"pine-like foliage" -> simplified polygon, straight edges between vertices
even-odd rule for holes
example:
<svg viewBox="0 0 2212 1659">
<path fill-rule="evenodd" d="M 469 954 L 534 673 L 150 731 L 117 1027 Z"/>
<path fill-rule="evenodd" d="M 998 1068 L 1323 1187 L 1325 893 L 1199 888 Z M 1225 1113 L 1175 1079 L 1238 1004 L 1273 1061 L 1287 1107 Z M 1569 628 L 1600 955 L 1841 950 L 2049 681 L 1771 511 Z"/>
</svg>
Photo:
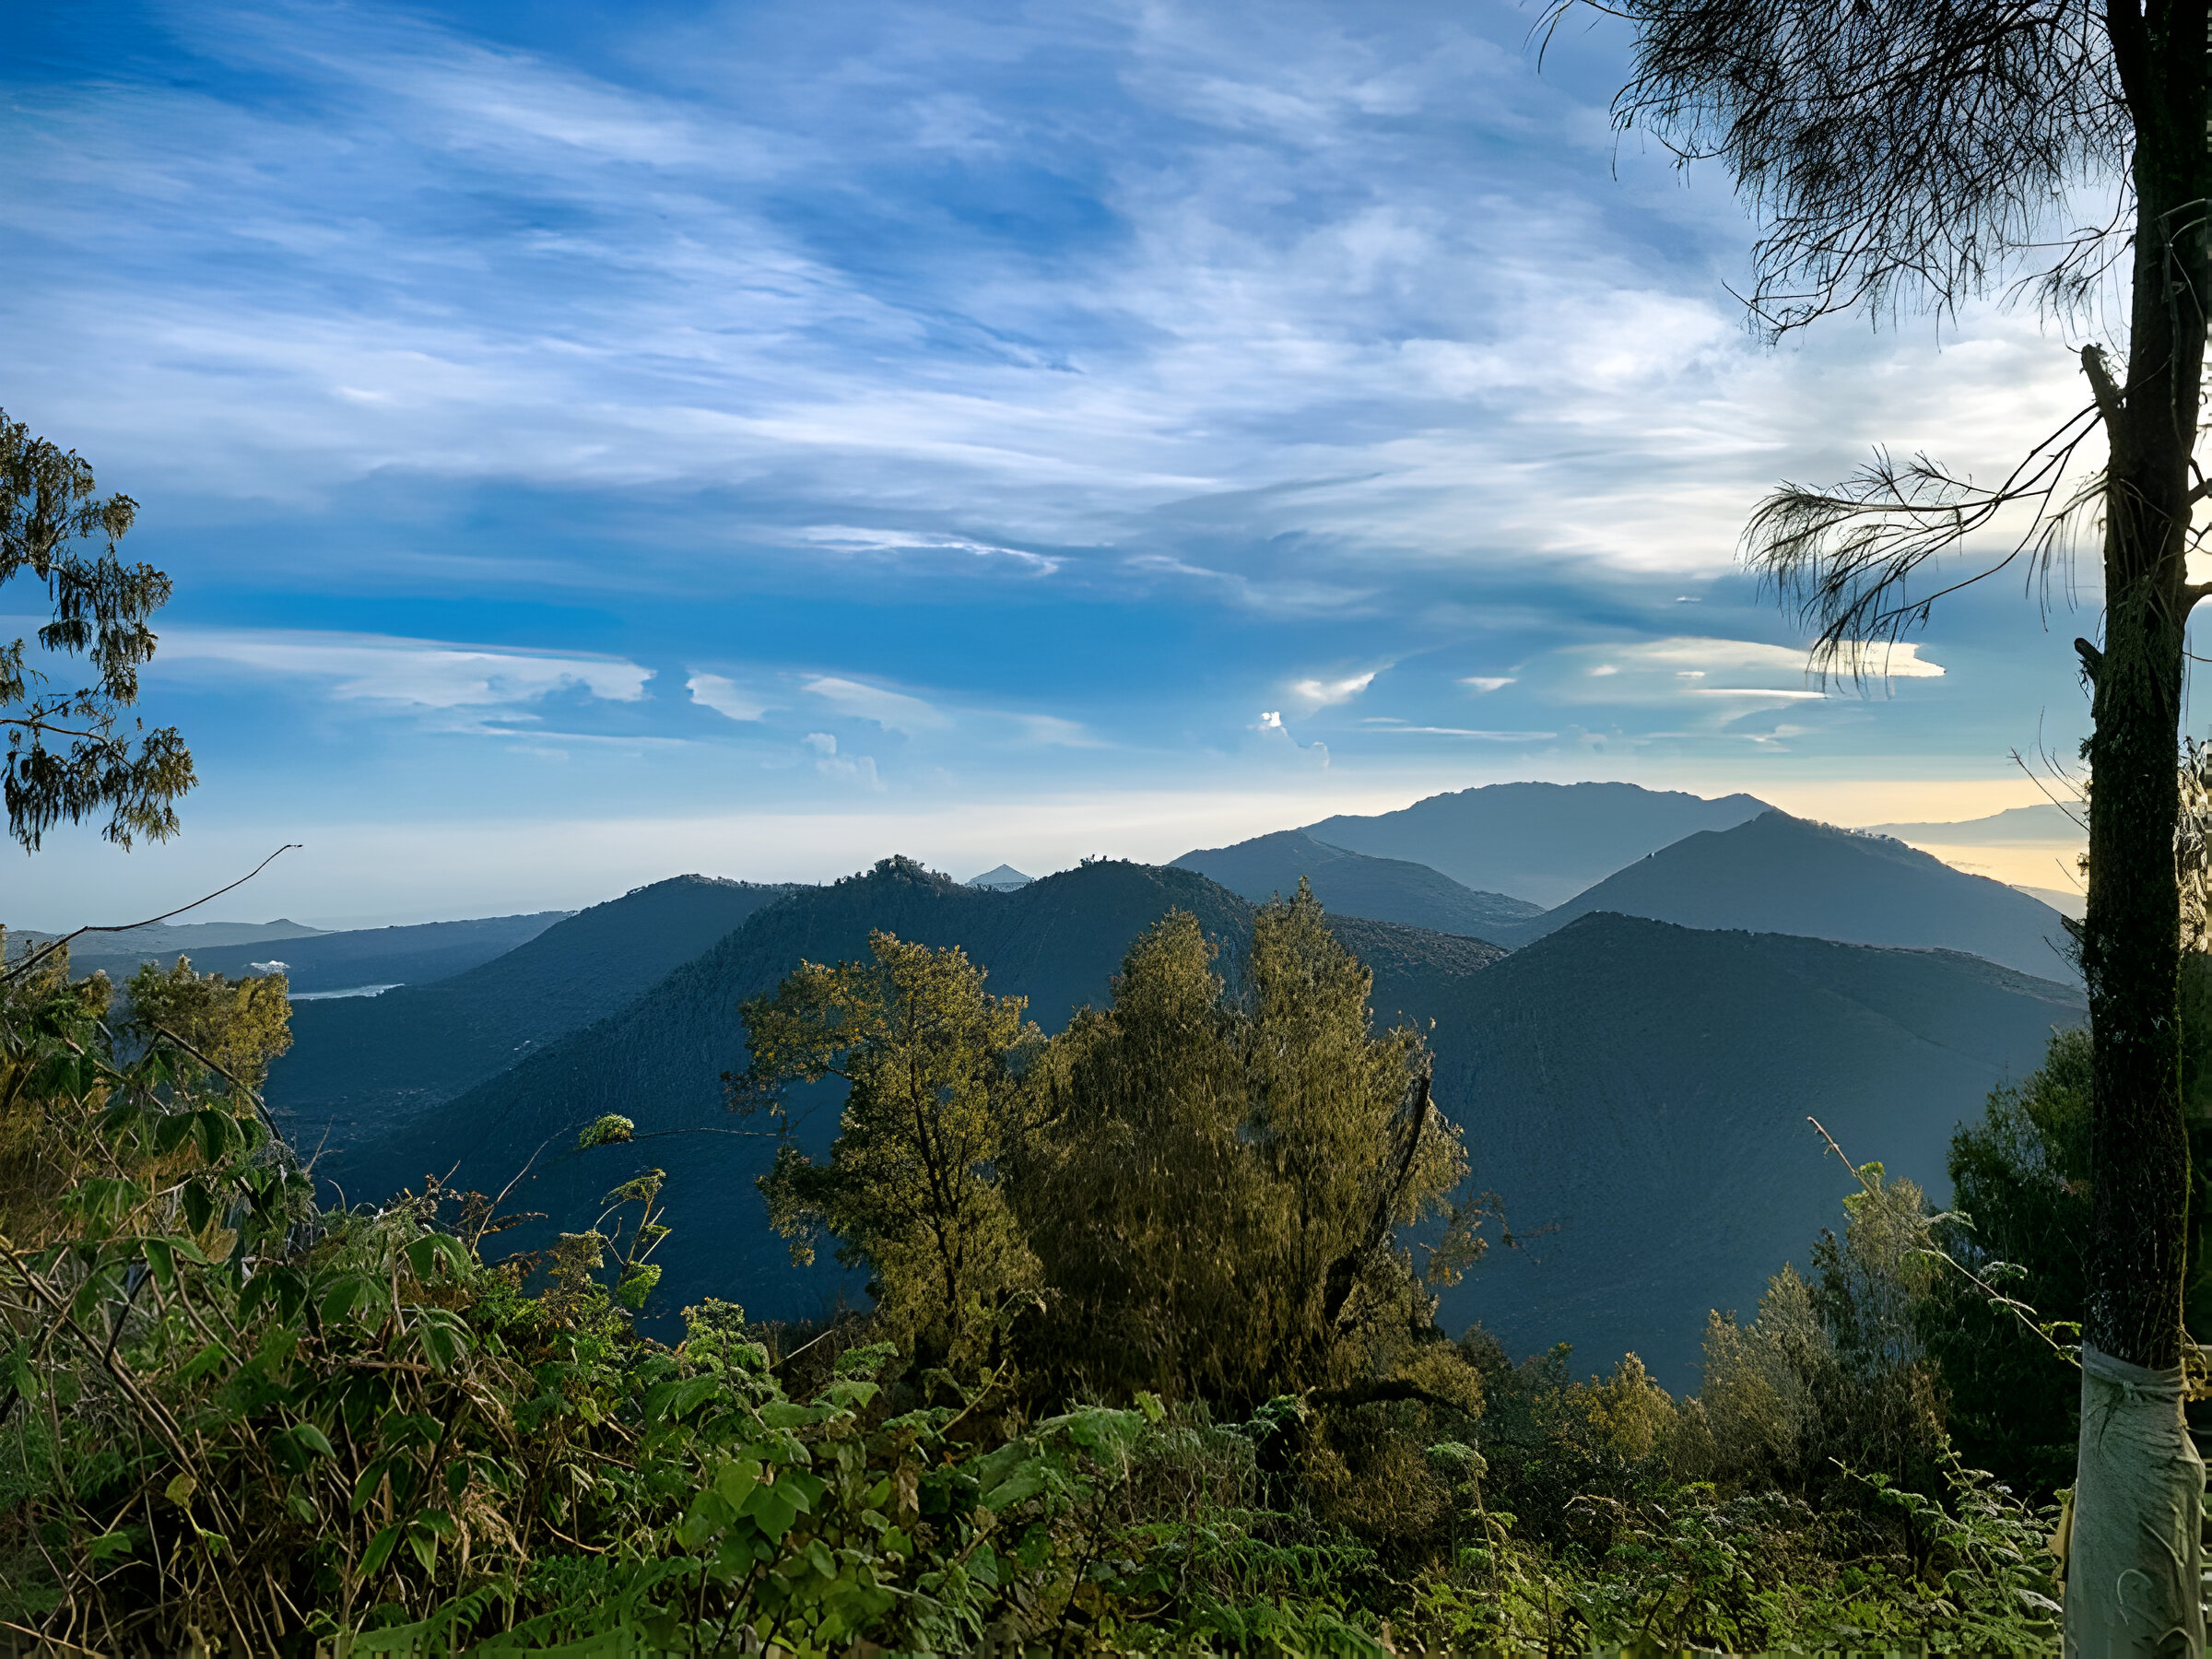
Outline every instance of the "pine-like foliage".
<svg viewBox="0 0 2212 1659">
<path fill-rule="evenodd" d="M 1047 1369 L 1114 1395 L 1140 1388 L 1250 1406 L 1283 1391 L 1353 1388 L 1394 1370 L 1430 1325 L 1433 1305 L 1398 1232 L 1420 1221 L 1441 1222 L 1427 1270 L 1444 1279 L 1480 1253 L 1480 1205 L 1453 1201 L 1468 1172 L 1458 1133 L 1430 1104 L 1421 1044 L 1411 1030 L 1371 1031 L 1369 971 L 1331 935 L 1310 889 L 1259 912 L 1241 995 L 1229 995 L 1194 919 L 1173 912 L 1132 947 L 1108 1010 L 1088 1012 L 1051 1045 L 1037 1070 L 1035 1117 L 1015 1173 L 1015 1203 L 1055 1299 L 1033 1347 Z"/>
</svg>

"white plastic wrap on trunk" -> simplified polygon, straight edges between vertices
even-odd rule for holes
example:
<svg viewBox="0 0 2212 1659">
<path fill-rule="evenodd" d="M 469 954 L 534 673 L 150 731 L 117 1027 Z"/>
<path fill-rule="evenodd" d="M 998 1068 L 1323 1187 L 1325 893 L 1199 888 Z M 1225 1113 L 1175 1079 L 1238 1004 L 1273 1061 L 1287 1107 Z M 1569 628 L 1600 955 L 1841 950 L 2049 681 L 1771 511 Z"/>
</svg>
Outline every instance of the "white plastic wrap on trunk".
<svg viewBox="0 0 2212 1659">
<path fill-rule="evenodd" d="M 2206 1469 L 2186 1430 L 2181 1370 L 2152 1371 L 2112 1359 L 2085 1345 L 2082 1353 L 2082 1432 L 2065 1571 L 2065 1647 L 2069 1659 L 2204 1654 L 2206 1633 L 2201 1601 L 2200 1520 Z"/>
</svg>

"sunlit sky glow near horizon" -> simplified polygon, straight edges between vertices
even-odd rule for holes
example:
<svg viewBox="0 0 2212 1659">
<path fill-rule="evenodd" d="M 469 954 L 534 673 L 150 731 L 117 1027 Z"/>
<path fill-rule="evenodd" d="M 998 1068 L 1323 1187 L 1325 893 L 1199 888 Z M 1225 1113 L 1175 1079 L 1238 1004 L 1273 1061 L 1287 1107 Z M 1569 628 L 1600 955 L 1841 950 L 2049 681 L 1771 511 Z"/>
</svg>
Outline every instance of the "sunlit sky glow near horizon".
<svg viewBox="0 0 2212 1659">
<path fill-rule="evenodd" d="M 1751 338 L 1735 304 L 1753 230 L 1717 169 L 1683 173 L 1606 120 L 1625 53 L 1611 28 L 1565 33 L 1538 65 L 1527 7 L 1506 5 L 85 5 L 10 19 L 0 404 L 143 503 L 128 548 L 177 579 L 145 712 L 184 729 L 204 776 L 178 843 L 124 855 L 75 830 L 0 877 L 0 921 L 42 927 L 109 920 L 234 876 L 281 841 L 307 845 L 214 914 L 348 924 L 579 905 L 672 872 L 820 880 L 901 850 L 967 877 L 1004 860 L 1037 873 L 1094 853 L 1149 858 L 1487 781 L 1602 778 L 1761 797 L 1839 823 L 1971 817 L 2038 798 L 2009 751 L 2072 752 L 2086 719 L 2068 641 L 2096 622 L 2058 591 L 2047 630 L 2011 575 L 1949 604 L 1870 693 L 1807 682 L 1802 633 L 1736 567 L 1737 532 L 1763 488 L 1841 477 L 1878 441 L 1992 477 L 2082 400 L 2067 335 L 2017 306 L 1883 327 L 1841 319 L 1776 350 Z"/>
</svg>

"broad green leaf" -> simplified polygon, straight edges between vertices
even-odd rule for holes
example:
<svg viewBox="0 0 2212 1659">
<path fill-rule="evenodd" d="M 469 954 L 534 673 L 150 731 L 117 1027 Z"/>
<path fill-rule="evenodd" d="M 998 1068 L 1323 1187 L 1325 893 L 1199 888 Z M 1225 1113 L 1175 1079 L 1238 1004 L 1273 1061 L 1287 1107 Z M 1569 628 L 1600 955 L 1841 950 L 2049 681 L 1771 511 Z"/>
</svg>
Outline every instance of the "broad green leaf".
<svg viewBox="0 0 2212 1659">
<path fill-rule="evenodd" d="M 716 1475 L 715 1488 L 733 1510 L 742 1510 L 747 1497 L 759 1483 L 761 1471 L 759 1462 L 748 1458 L 740 1458 L 726 1465 Z"/>
<path fill-rule="evenodd" d="M 181 1381 L 190 1381 L 236 1362 L 220 1342 L 210 1342 L 200 1348 L 176 1373 Z"/>
<path fill-rule="evenodd" d="M 165 1240 L 148 1239 L 143 1244 L 144 1254 L 159 1288 L 165 1294 L 173 1294 L 175 1280 L 174 1256 L 171 1245 Z"/>
<path fill-rule="evenodd" d="M 1034 1459 L 1018 1466 L 1007 1477 L 985 1491 L 981 1500 L 983 1508 L 996 1512 L 1037 1495 L 1046 1489 L 1049 1483 L 1049 1467 L 1042 1459 Z"/>
<path fill-rule="evenodd" d="M 747 1504 L 747 1511 L 759 1527 L 770 1539 L 780 1542 L 792 1525 L 798 1512 L 797 1506 L 780 1489 L 780 1483 L 776 1486 L 759 1486 L 754 1489 Z"/>
</svg>

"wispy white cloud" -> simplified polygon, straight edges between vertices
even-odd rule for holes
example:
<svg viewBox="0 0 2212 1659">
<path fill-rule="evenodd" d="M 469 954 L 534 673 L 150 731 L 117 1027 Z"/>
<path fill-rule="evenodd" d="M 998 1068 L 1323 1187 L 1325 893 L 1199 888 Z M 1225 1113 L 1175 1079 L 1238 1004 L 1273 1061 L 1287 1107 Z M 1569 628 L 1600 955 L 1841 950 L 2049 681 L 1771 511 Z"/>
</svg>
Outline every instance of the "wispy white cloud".
<svg viewBox="0 0 2212 1659">
<path fill-rule="evenodd" d="M 922 698 L 836 676 L 818 676 L 804 679 L 801 688 L 843 713 L 875 722 L 889 729 L 906 732 L 944 729 L 953 724 L 951 717 Z"/>
<path fill-rule="evenodd" d="M 164 673 L 182 665 L 215 665 L 239 673 L 323 682 L 328 696 L 339 700 L 394 704 L 424 710 L 473 710 L 517 707 L 567 690 L 618 703 L 641 700 L 653 671 L 621 657 L 477 647 L 393 637 L 333 633 L 207 629 L 185 627 L 163 629 L 156 660 Z"/>
<path fill-rule="evenodd" d="M 1377 671 L 1370 671 L 1359 674 L 1329 679 L 1312 677 L 1293 681 L 1289 688 L 1292 693 L 1302 700 L 1319 708 L 1347 702 L 1366 690 L 1375 679 Z"/>
<path fill-rule="evenodd" d="M 687 679 L 686 688 L 694 701 L 731 720 L 740 722 L 759 722 L 776 705 L 724 676 L 701 672 L 693 674 Z"/>
<path fill-rule="evenodd" d="M 989 544 L 959 536 L 916 532 L 861 528 L 842 525 L 810 525 L 801 533 L 806 541 L 834 551 L 871 553 L 951 551 L 984 558 L 997 557 L 1011 559 L 1046 575 L 1057 571 L 1064 561 L 1058 558 L 1023 549 Z"/>
<path fill-rule="evenodd" d="M 1448 736 L 1501 742 L 1547 742 L 1557 738 L 1559 733 L 1548 731 L 1522 731 L 1465 728 L 1415 724 L 1390 717 L 1371 717 L 1361 722 L 1363 726 L 1382 734 L 1398 734 Z"/>
<path fill-rule="evenodd" d="M 1741 703 L 1813 701 L 1855 695 L 1865 685 L 1877 686 L 1886 680 L 1925 680 L 1944 677 L 1946 668 L 1924 654 L 1921 641 L 1853 644 L 1841 653 L 1825 682 L 1805 649 L 1758 641 L 1696 636 L 1673 637 L 1572 648 L 1558 653 L 1545 690 L 1565 701 L 1630 704 L 1665 702 L 1686 699 L 1724 699 Z"/>
<path fill-rule="evenodd" d="M 539 774 L 654 812 L 757 813 L 879 786 L 896 798 L 980 801 L 993 789 L 1222 788 L 1320 760 L 1248 713 L 1255 687 L 1300 736 L 1325 723 L 1343 776 L 1414 795 L 1513 774 L 1617 775 L 1628 752 L 1686 767 L 1757 753 L 1724 786 L 1767 789 L 1785 738 L 1807 766 L 1879 772 L 1886 754 L 1939 748 L 1966 777 L 2074 691 L 2063 639 L 2041 679 L 1970 630 L 1890 658 L 1891 702 L 1824 689 L 1751 613 L 1734 560 L 1744 514 L 1777 477 L 1839 477 L 1882 440 L 1989 474 L 2078 402 L 2077 368 L 2030 315 L 1972 308 L 1943 331 L 1815 330 L 1785 354 L 1759 348 L 1723 287 L 1750 235 L 1718 169 L 1691 179 L 1613 140 L 1603 100 L 1623 63 L 1618 30 L 1577 38 L 1571 69 L 1536 74 L 1513 0 L 982 7 L 855 0 L 829 34 L 806 8 L 549 9 L 520 49 L 448 8 L 173 6 L 124 51 L 76 18 L 1 67 L 10 405 L 149 505 L 138 538 L 182 579 L 157 668 L 205 683 L 281 675 L 302 720 L 349 708 L 348 734 L 446 725 L 569 753 L 567 772 L 486 743 L 444 766 L 397 742 L 339 756 L 200 705 L 234 763 L 274 800 L 325 785 L 512 816 Z M 293 629 L 194 658 L 189 634 L 238 595 Z M 712 739 L 759 766 L 709 767 L 653 745 L 706 741 L 697 707 L 733 722 Z M 586 646 L 650 638 L 686 694 L 655 696 L 644 665 Z M 480 647 L 373 633 L 419 602 L 420 632 L 578 648 Z"/>
<path fill-rule="evenodd" d="M 1023 741 L 1041 747 L 1070 748 L 1098 748 L 1110 747 L 1108 742 L 1082 723 L 1056 716 L 1035 713 L 1018 713 L 1011 716 Z"/>
</svg>

